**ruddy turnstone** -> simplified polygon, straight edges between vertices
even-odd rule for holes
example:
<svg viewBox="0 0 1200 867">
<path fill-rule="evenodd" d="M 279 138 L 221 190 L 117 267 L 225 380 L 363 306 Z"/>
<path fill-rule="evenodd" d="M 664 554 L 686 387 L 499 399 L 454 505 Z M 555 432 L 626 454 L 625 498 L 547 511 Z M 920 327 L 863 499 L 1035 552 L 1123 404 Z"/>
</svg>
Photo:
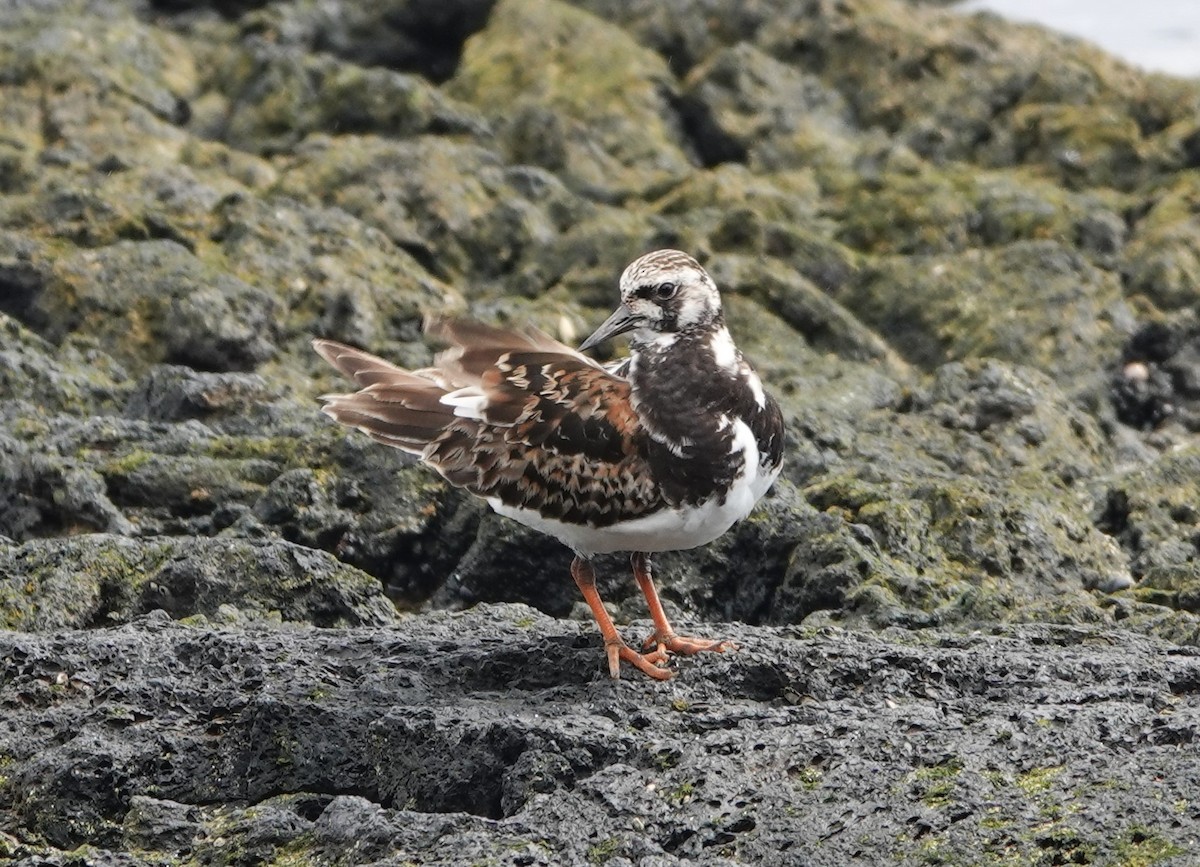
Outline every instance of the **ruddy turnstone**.
<svg viewBox="0 0 1200 867">
<path fill-rule="evenodd" d="M 618 678 L 622 659 L 656 680 L 670 678 L 669 655 L 735 649 L 733 642 L 678 636 L 669 624 L 651 577 L 650 553 L 691 548 L 711 542 L 747 514 L 776 478 L 782 463 L 783 429 L 781 411 L 736 347 L 725 324 L 718 290 L 707 272 L 686 253 L 660 249 L 628 265 L 620 280 L 621 305 L 576 351 L 535 329 L 509 330 L 461 320 L 433 322 L 426 331 L 451 345 L 427 369 L 408 371 L 359 350 L 328 340 L 314 340 L 314 349 L 361 388 L 358 392 L 323 396 L 325 413 L 383 443 L 417 456 L 452 483 L 486 499 L 494 511 L 559 539 L 576 553 L 570 570 L 602 633 L 611 677 Z M 597 593 L 591 558 L 598 553 L 630 551 L 634 576 L 646 598 L 655 631 L 638 653 L 620 638 Z M 631 352 L 626 360 L 606 368 L 580 352 L 628 332 Z"/>
</svg>

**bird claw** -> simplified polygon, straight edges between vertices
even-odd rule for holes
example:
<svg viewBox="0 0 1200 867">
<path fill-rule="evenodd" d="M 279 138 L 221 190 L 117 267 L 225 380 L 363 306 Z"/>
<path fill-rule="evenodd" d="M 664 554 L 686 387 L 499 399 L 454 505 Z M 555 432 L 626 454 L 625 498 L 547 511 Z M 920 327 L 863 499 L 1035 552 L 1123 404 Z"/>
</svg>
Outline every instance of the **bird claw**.
<svg viewBox="0 0 1200 867">
<path fill-rule="evenodd" d="M 681 655 L 693 655 L 700 652 L 714 652 L 737 651 L 740 647 L 731 640 L 719 640 L 701 639 L 685 636 L 679 636 L 672 633 L 655 633 L 647 638 L 643 645 L 643 651 L 654 645 L 658 645 L 656 653 L 664 654 L 674 653 Z"/>
<path fill-rule="evenodd" d="M 668 654 L 661 647 L 649 653 L 638 653 L 619 639 L 605 643 L 605 649 L 608 660 L 610 677 L 615 680 L 620 678 L 620 661 L 625 660 L 647 675 L 658 680 L 666 680 L 674 677 L 674 672 L 664 666 L 669 660 Z"/>
</svg>

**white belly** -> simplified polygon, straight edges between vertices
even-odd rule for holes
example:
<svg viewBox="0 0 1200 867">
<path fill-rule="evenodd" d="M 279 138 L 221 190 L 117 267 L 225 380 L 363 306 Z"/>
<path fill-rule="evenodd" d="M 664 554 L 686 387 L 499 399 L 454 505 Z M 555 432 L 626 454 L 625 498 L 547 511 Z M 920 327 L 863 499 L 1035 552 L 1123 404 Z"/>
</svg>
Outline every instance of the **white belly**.
<svg viewBox="0 0 1200 867">
<path fill-rule="evenodd" d="M 506 506 L 496 498 L 488 498 L 488 502 L 496 512 L 558 539 L 583 556 L 624 551 L 655 552 L 689 549 L 709 543 L 724 533 L 737 521 L 745 517 L 778 476 L 779 467 L 764 473 L 760 467 L 758 449 L 753 434 L 744 422 L 736 421 L 733 451 L 741 451 L 745 459 L 743 469 L 732 485 L 723 502 L 711 501 L 698 506 L 668 509 L 608 527 L 590 527 L 566 523 L 542 516 L 535 511 Z"/>
</svg>

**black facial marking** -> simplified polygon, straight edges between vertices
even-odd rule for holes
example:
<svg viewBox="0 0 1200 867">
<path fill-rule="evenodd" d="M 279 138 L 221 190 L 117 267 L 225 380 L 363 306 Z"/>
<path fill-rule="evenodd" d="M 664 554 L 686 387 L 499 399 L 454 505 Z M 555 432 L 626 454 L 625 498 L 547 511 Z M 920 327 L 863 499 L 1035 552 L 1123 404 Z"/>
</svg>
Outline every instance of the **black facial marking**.
<svg viewBox="0 0 1200 867">
<path fill-rule="evenodd" d="M 633 292 L 634 296 L 640 299 L 648 300 L 663 306 L 663 302 L 669 301 L 677 295 L 680 287 L 678 283 L 673 281 L 662 281 L 664 282 L 642 284 Z"/>
</svg>

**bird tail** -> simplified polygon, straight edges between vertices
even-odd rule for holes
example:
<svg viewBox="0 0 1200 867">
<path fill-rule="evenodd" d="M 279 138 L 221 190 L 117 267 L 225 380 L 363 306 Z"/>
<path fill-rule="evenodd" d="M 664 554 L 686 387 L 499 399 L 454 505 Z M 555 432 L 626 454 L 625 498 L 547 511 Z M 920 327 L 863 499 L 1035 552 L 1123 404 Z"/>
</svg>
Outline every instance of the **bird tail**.
<svg viewBox="0 0 1200 867">
<path fill-rule="evenodd" d="M 422 457 L 427 446 L 444 432 L 456 417 L 455 407 L 442 402 L 448 390 L 422 371 L 407 371 L 371 354 L 331 340 L 318 339 L 313 341 L 313 347 L 326 361 L 361 388 L 357 392 L 322 395 L 323 411 L 338 422 L 356 428 L 379 442 Z"/>
</svg>

